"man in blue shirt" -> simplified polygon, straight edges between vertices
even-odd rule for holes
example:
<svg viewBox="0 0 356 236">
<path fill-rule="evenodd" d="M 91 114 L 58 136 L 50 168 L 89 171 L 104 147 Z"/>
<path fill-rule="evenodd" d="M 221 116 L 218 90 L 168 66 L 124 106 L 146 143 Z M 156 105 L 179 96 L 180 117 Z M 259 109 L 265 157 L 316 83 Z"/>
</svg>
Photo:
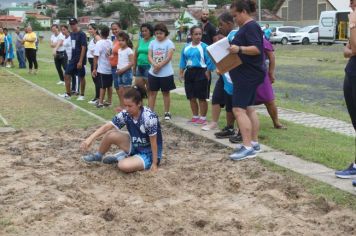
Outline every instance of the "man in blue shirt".
<svg viewBox="0 0 356 236">
<path fill-rule="evenodd" d="M 23 46 L 22 42 L 24 35 L 24 33 L 20 32 L 20 28 L 18 26 L 15 31 L 16 35 L 16 40 L 15 44 L 16 48 L 16 53 L 19 64 L 19 68 L 26 68 L 25 53 L 24 44 Z"/>
<path fill-rule="evenodd" d="M 71 98 L 71 83 L 72 75 L 78 76 L 80 80 L 80 96 L 76 99 L 80 101 L 85 100 L 84 96 L 85 88 L 85 71 L 86 57 L 87 43 L 86 34 L 79 29 L 78 23 L 76 18 L 70 18 L 69 23 L 71 27 L 72 32 L 70 33 L 72 50 L 72 55 L 71 59 L 68 63 L 65 73 L 65 81 L 66 93 L 58 95 L 62 97 L 62 98 L 69 99 Z"/>
</svg>

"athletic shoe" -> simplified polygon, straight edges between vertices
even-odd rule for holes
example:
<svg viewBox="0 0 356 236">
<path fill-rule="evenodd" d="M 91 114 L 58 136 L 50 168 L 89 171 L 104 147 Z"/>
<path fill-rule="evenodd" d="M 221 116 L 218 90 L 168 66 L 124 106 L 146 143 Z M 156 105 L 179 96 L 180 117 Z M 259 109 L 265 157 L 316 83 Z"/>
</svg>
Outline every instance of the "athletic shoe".
<svg viewBox="0 0 356 236">
<path fill-rule="evenodd" d="M 239 133 L 235 134 L 235 135 L 230 137 L 229 140 L 231 143 L 241 143 L 242 141 L 242 137 L 240 133 Z"/>
<path fill-rule="evenodd" d="M 62 81 L 60 81 L 55 84 L 59 85 L 63 85 L 66 84 Z"/>
<path fill-rule="evenodd" d="M 97 103 L 96 106 L 96 108 L 104 108 L 104 104 Z"/>
<path fill-rule="evenodd" d="M 90 104 L 97 104 L 98 99 L 93 99 L 88 102 Z"/>
<path fill-rule="evenodd" d="M 78 96 L 77 101 L 84 101 L 85 99 L 85 97 L 83 96 Z"/>
<path fill-rule="evenodd" d="M 89 154 L 84 156 L 82 156 L 82 160 L 88 163 L 95 162 L 100 162 L 102 161 L 102 157 L 97 155 L 97 153 L 94 154 L 92 153 Z"/>
<path fill-rule="evenodd" d="M 200 118 L 191 118 L 191 121 L 190 119 L 189 123 L 193 123 L 193 124 L 197 122 L 199 119 Z"/>
<path fill-rule="evenodd" d="M 225 127 L 220 131 L 213 134 L 219 139 L 228 138 L 229 138 L 235 135 L 235 131 L 233 127 L 231 126 L 227 126 Z"/>
<path fill-rule="evenodd" d="M 171 114 L 169 112 L 165 112 L 164 119 L 167 120 L 171 120 Z"/>
<path fill-rule="evenodd" d="M 353 180 L 352 183 L 352 185 L 356 188 L 356 180 Z M 356 189 L 355 189 L 355 190 L 356 190 Z"/>
<path fill-rule="evenodd" d="M 244 160 L 245 159 L 252 158 L 256 157 L 256 153 L 254 149 L 252 148 L 249 150 L 246 149 L 245 146 L 242 146 L 239 150 L 230 155 L 230 159 L 236 161 Z"/>
<path fill-rule="evenodd" d="M 103 106 L 104 104 L 104 107 L 110 107 L 111 105 L 112 104 L 108 102 L 104 102 Z"/>
<path fill-rule="evenodd" d="M 207 125 L 207 120 L 201 119 L 199 117 L 198 121 L 195 122 L 195 124 L 200 125 Z"/>
<path fill-rule="evenodd" d="M 255 151 L 257 153 L 261 152 L 261 147 L 259 143 L 258 143 L 254 145 L 252 145 L 252 147 Z M 242 144 L 237 144 L 237 146 L 234 150 L 234 152 L 236 152 L 240 150 L 243 146 Z"/>
<path fill-rule="evenodd" d="M 58 97 L 59 95 L 62 99 L 63 98 L 68 100 L 72 97 L 70 96 L 66 93 L 62 94 L 58 94 Z"/>
<path fill-rule="evenodd" d="M 108 156 L 103 159 L 103 163 L 106 164 L 114 164 L 121 160 L 122 160 L 127 157 L 127 153 L 123 152 L 125 151 L 121 151 L 119 152 L 113 156 Z"/>
<path fill-rule="evenodd" d="M 344 170 L 338 171 L 335 172 L 336 177 L 337 177 L 345 179 L 356 178 L 356 168 L 354 166 L 354 162 L 353 164 L 352 162 L 348 168 Z"/>
<path fill-rule="evenodd" d="M 216 122 L 211 122 L 211 123 L 202 127 L 203 132 L 204 131 L 208 131 L 216 129 L 218 127 Z"/>
</svg>

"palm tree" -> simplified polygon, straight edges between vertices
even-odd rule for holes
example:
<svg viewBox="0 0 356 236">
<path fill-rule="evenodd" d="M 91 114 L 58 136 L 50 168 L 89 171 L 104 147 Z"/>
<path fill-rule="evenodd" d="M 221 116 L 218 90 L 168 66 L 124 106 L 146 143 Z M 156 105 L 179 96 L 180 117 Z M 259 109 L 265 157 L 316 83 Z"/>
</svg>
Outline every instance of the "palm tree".
<svg viewBox="0 0 356 236">
<path fill-rule="evenodd" d="M 188 17 L 185 17 L 185 11 L 183 11 L 181 15 L 179 17 L 178 21 L 179 29 L 183 28 L 184 26 L 188 26 L 187 25 L 192 23 L 192 19 Z"/>
</svg>

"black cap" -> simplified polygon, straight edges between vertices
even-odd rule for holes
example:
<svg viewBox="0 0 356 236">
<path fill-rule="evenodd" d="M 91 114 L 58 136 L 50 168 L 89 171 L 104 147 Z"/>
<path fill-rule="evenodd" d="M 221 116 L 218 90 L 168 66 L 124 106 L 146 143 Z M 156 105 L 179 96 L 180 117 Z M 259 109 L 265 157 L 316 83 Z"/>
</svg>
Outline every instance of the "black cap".
<svg viewBox="0 0 356 236">
<path fill-rule="evenodd" d="M 78 22 L 76 18 L 73 17 L 69 19 L 69 24 L 72 25 L 79 23 Z"/>
</svg>

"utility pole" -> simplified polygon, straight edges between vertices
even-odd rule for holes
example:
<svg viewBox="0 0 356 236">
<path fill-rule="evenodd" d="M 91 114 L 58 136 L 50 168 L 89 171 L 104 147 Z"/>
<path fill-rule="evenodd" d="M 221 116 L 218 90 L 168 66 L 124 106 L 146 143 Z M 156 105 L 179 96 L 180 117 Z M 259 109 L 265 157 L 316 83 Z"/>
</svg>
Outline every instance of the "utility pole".
<svg viewBox="0 0 356 236">
<path fill-rule="evenodd" d="M 77 18 L 77 0 L 74 0 L 74 17 Z"/>
<path fill-rule="evenodd" d="M 258 0 L 258 9 L 259 19 L 259 23 L 261 23 L 262 16 L 260 15 L 262 14 L 261 11 L 261 0 Z"/>
</svg>

